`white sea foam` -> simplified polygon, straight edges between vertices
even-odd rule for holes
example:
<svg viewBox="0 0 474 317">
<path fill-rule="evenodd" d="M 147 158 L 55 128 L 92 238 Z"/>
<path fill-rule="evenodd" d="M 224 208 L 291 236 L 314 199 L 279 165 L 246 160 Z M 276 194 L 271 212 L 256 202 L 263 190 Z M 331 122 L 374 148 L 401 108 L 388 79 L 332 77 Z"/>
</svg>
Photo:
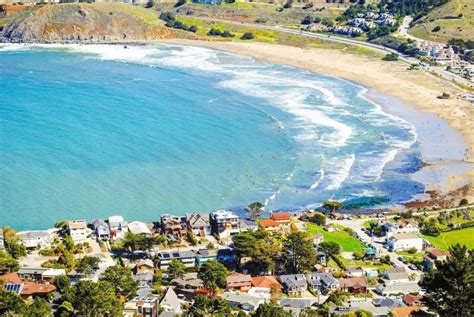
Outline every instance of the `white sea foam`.
<svg viewBox="0 0 474 317">
<path fill-rule="evenodd" d="M 332 173 L 328 177 L 330 182 L 326 189 L 331 190 L 336 190 L 340 188 L 340 187 L 346 180 L 350 174 L 351 169 L 356 159 L 355 154 L 351 154 L 350 156 L 342 159 L 336 158 L 333 160 L 340 163 L 336 164 L 336 168 L 332 170 Z"/>
</svg>

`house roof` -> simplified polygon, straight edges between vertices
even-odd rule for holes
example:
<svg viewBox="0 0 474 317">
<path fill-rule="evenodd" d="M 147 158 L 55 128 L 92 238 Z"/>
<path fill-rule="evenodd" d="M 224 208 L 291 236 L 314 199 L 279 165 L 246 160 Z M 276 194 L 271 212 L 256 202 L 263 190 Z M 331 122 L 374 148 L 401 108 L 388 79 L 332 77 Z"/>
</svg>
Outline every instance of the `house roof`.
<svg viewBox="0 0 474 317">
<path fill-rule="evenodd" d="M 212 218 L 219 219 L 227 219 L 231 218 L 233 219 L 237 219 L 240 217 L 231 211 L 225 210 L 218 210 L 214 212 L 213 212 L 210 214 Z"/>
<path fill-rule="evenodd" d="M 20 278 L 16 272 L 12 272 L 14 273 L 8 273 L 0 276 L 0 281 L 2 281 L 5 283 L 21 283 L 21 279 Z"/>
<path fill-rule="evenodd" d="M 259 223 L 262 227 L 266 228 L 273 227 L 277 227 L 281 224 L 272 219 L 261 219 Z"/>
<path fill-rule="evenodd" d="M 168 287 L 168 288 L 163 298 L 161 299 L 160 304 L 164 309 L 168 311 L 172 311 L 176 313 L 181 313 L 181 305 L 179 300 L 176 294 L 173 289 L 173 287 Z"/>
<path fill-rule="evenodd" d="M 276 221 L 289 221 L 291 217 L 290 213 L 272 213 L 271 218 Z"/>
<path fill-rule="evenodd" d="M 55 291 L 56 287 L 54 285 L 50 284 L 40 284 L 29 282 L 25 282 L 20 294 L 23 295 L 28 296 L 36 294 L 47 294 L 52 292 Z"/>
<path fill-rule="evenodd" d="M 224 292 L 222 295 L 223 298 L 230 302 L 236 303 L 239 305 L 250 305 L 254 307 L 257 307 L 262 301 L 263 303 L 263 299 L 258 297 L 249 295 L 245 293 L 239 292 Z"/>
<path fill-rule="evenodd" d="M 134 234 L 146 234 L 150 235 L 151 233 L 150 229 L 148 227 L 144 222 L 137 221 L 133 221 L 129 223 L 128 224 L 128 230 Z"/>
<path fill-rule="evenodd" d="M 21 240 L 36 239 L 45 237 L 49 237 L 52 235 L 47 231 L 27 231 L 23 232 L 19 232 L 18 235 L 19 239 Z"/>
<path fill-rule="evenodd" d="M 354 277 L 350 278 L 342 279 L 339 281 L 339 283 L 341 287 L 350 288 L 365 288 L 366 286 L 366 281 L 364 277 Z"/>
<path fill-rule="evenodd" d="M 150 259 L 141 259 L 136 265 L 136 267 L 143 266 L 147 266 L 153 268 L 154 268 L 154 264 L 152 260 Z"/>
<path fill-rule="evenodd" d="M 282 286 L 277 280 L 274 276 L 256 276 L 258 277 L 253 277 L 251 282 L 254 287 L 270 288 L 274 287 L 272 288 L 282 289 Z"/>
<path fill-rule="evenodd" d="M 418 311 L 419 309 L 418 307 L 408 306 L 406 307 L 400 307 L 392 308 L 391 310 L 392 316 L 397 317 L 407 317 L 411 316 L 413 312 Z"/>
<path fill-rule="evenodd" d="M 413 233 L 397 233 L 399 234 L 395 234 L 389 239 L 394 240 L 406 240 L 417 239 L 421 239 L 417 234 Z"/>
<path fill-rule="evenodd" d="M 388 298 L 374 298 L 372 301 L 375 306 L 380 307 L 404 307 L 406 306 L 401 300 L 387 297 Z"/>
<path fill-rule="evenodd" d="M 164 252 L 158 253 L 158 258 L 159 256 L 160 260 L 168 260 L 186 258 L 190 258 L 195 257 L 195 255 L 194 251 L 190 250 L 186 250 L 182 251 Z"/>
<path fill-rule="evenodd" d="M 41 267 L 22 267 L 18 270 L 18 274 L 22 275 L 23 274 L 42 274 L 49 269 Z"/>
<path fill-rule="evenodd" d="M 303 286 L 307 286 L 307 282 L 305 276 L 302 274 L 294 274 L 290 275 L 282 275 L 278 277 L 278 278 L 282 284 L 286 285 L 288 287 L 297 286 L 301 287 Z"/>
<path fill-rule="evenodd" d="M 280 306 L 285 307 L 295 308 L 299 309 L 303 309 L 309 307 L 313 304 L 313 300 L 311 299 L 306 299 L 288 298 L 281 298 L 280 302 Z"/>
<path fill-rule="evenodd" d="M 337 279 L 335 279 L 333 275 L 329 273 L 326 273 L 315 272 L 311 273 L 308 273 L 306 276 L 308 282 L 313 284 L 313 285 L 317 284 L 321 284 L 321 283 L 327 286 L 332 285 L 330 284 L 338 283 Z"/>
<path fill-rule="evenodd" d="M 423 296 L 407 294 L 406 293 L 403 297 L 403 301 L 408 305 L 412 305 L 416 303 L 422 302 L 423 300 Z"/>
<path fill-rule="evenodd" d="M 204 249 L 202 249 L 197 251 L 197 255 L 203 257 L 216 257 L 218 252 L 218 251 L 214 249 L 210 250 Z"/>
<path fill-rule="evenodd" d="M 208 227 L 209 225 L 209 221 L 199 214 L 195 213 L 191 214 L 188 214 L 187 217 L 188 224 L 192 227 Z"/>
<path fill-rule="evenodd" d="M 429 251 L 429 252 L 432 256 L 436 257 L 445 256 L 449 256 L 449 252 L 443 251 L 439 249 L 435 248 L 434 248 Z"/>
<path fill-rule="evenodd" d="M 422 289 L 421 288 L 417 283 L 411 282 L 413 283 L 398 283 L 384 286 L 380 286 L 376 288 L 379 293 L 385 294 L 392 293 L 401 293 L 414 292 L 418 292 Z"/>
<path fill-rule="evenodd" d="M 68 224 L 68 228 L 71 229 L 86 229 L 87 227 L 87 222 L 86 224 L 85 220 L 76 220 L 72 221 L 69 221 Z"/>
<path fill-rule="evenodd" d="M 228 287 L 233 285 L 238 286 L 241 284 L 251 283 L 252 281 L 252 277 L 249 275 L 247 275 L 236 273 L 234 274 L 228 275 L 226 279 Z"/>
<path fill-rule="evenodd" d="M 395 273 L 399 273 L 406 272 L 406 269 L 403 267 L 394 267 L 392 268 L 388 268 L 383 272 L 386 274 Z"/>
</svg>

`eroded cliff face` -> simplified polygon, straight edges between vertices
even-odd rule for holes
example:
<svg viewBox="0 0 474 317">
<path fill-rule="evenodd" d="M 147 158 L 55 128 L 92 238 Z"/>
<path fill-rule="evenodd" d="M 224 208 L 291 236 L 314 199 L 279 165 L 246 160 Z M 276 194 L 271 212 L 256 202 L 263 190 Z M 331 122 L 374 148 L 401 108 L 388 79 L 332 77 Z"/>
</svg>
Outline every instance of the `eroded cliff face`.
<svg viewBox="0 0 474 317">
<path fill-rule="evenodd" d="M 26 43 L 39 42 L 121 42 L 173 38 L 177 36 L 177 31 L 165 27 L 159 19 L 156 11 L 146 9 L 125 4 L 116 3 L 78 4 L 66 4 L 46 5 L 32 9 L 30 13 L 13 18 L 10 23 L 6 24 L 0 32 L 0 39 L 5 42 L 22 42 Z"/>
</svg>

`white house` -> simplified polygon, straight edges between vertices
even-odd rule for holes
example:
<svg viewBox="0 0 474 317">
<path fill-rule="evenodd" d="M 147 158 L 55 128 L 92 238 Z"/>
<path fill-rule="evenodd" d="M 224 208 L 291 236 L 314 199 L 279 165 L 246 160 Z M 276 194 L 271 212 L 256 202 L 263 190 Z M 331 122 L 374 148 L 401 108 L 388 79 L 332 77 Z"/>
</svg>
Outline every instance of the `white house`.
<svg viewBox="0 0 474 317">
<path fill-rule="evenodd" d="M 46 231 L 29 231 L 19 232 L 18 235 L 20 241 L 25 247 L 29 249 L 33 249 L 45 247 L 50 247 L 53 238 L 51 233 L 50 232 L 45 230 Z"/>
<path fill-rule="evenodd" d="M 228 237 L 232 235 L 236 234 L 240 232 L 240 218 L 236 214 L 231 211 L 223 210 L 217 210 L 219 211 L 212 212 L 209 217 L 211 226 L 212 233 L 216 234 L 220 237 Z"/>
<path fill-rule="evenodd" d="M 110 231 L 109 227 L 103 220 L 99 219 L 95 219 L 92 223 L 94 234 L 98 237 L 96 238 L 105 241 L 109 240 L 110 238 Z"/>
<path fill-rule="evenodd" d="M 391 251 L 407 251 L 413 248 L 415 248 L 418 252 L 422 251 L 423 247 L 423 239 L 415 233 L 398 233 L 400 234 L 395 234 L 387 240 L 387 245 Z"/>
<path fill-rule="evenodd" d="M 383 229 L 386 235 L 387 239 L 392 237 L 395 234 L 408 233 L 412 233 L 419 234 L 419 228 L 417 223 L 413 221 L 406 222 L 404 221 L 402 222 L 394 223 L 388 222 L 383 225 Z"/>
<path fill-rule="evenodd" d="M 385 285 L 403 284 L 410 283 L 410 281 L 408 273 L 404 267 L 396 267 L 394 268 L 390 268 L 386 269 L 383 273 L 384 281 Z"/>
<path fill-rule="evenodd" d="M 85 220 L 74 220 L 68 222 L 68 230 L 71 237 L 75 243 L 81 243 L 85 241 L 86 241 L 89 231 L 87 227 L 87 224 Z"/>
<path fill-rule="evenodd" d="M 4 237 L 3 230 L 4 229 L 0 228 L 0 250 L 4 250 L 5 248 L 4 241 Z"/>
<path fill-rule="evenodd" d="M 131 233 L 136 234 L 141 234 L 149 236 L 151 236 L 152 233 L 151 232 L 147 225 L 143 222 L 138 221 L 134 221 L 129 223 L 128 224 L 128 229 Z"/>
<path fill-rule="evenodd" d="M 108 221 L 111 237 L 115 239 L 119 240 L 123 238 L 126 232 L 128 232 L 128 222 L 124 221 L 124 218 L 121 216 L 113 216 L 109 217 L 107 221 Z"/>
</svg>

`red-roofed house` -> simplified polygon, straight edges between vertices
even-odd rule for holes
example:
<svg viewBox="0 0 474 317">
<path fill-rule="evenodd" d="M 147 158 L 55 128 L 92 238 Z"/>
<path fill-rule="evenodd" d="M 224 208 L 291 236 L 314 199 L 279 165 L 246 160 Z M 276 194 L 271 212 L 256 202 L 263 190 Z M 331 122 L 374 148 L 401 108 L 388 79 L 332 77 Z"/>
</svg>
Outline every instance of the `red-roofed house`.
<svg viewBox="0 0 474 317">
<path fill-rule="evenodd" d="M 245 292 L 249 290 L 252 285 L 252 277 L 249 275 L 245 275 L 237 273 L 228 276 L 226 280 L 227 282 L 227 289 L 230 290 L 239 290 Z"/>
<path fill-rule="evenodd" d="M 277 222 L 280 223 L 288 224 L 290 221 L 291 215 L 288 213 L 272 213 L 271 218 L 272 219 Z"/>
<path fill-rule="evenodd" d="M 367 285 L 364 277 L 350 277 L 352 278 L 347 278 L 339 280 L 339 285 L 342 290 L 350 293 L 355 294 L 365 293 Z"/>
<path fill-rule="evenodd" d="M 280 226 L 280 224 L 272 219 L 262 219 L 259 221 L 259 225 L 268 231 L 278 230 Z"/>
<path fill-rule="evenodd" d="M 283 289 L 283 286 L 279 283 L 275 277 L 271 276 L 256 276 L 258 277 L 253 277 L 251 283 L 253 287 L 267 288 L 272 289 L 272 288 L 276 289 L 280 291 Z"/>
<path fill-rule="evenodd" d="M 403 302 L 408 306 L 421 306 L 423 303 L 423 296 L 413 295 L 409 294 L 405 294 L 403 297 Z"/>
<path fill-rule="evenodd" d="M 11 283 L 20 283 L 22 282 L 20 278 L 16 272 L 12 272 L 14 273 L 8 273 L 0 276 L 0 282 L 1 280 L 4 284 Z"/>
<path fill-rule="evenodd" d="M 29 282 L 27 282 L 23 284 L 25 285 L 21 291 L 20 295 L 25 298 L 27 298 L 31 296 L 44 296 L 55 291 L 56 287 L 54 285 L 50 284 L 40 284 Z"/>
<path fill-rule="evenodd" d="M 429 255 L 432 259 L 440 261 L 445 261 L 449 255 L 449 252 L 443 251 L 439 249 L 435 248 L 434 248 L 429 251 Z"/>
</svg>

